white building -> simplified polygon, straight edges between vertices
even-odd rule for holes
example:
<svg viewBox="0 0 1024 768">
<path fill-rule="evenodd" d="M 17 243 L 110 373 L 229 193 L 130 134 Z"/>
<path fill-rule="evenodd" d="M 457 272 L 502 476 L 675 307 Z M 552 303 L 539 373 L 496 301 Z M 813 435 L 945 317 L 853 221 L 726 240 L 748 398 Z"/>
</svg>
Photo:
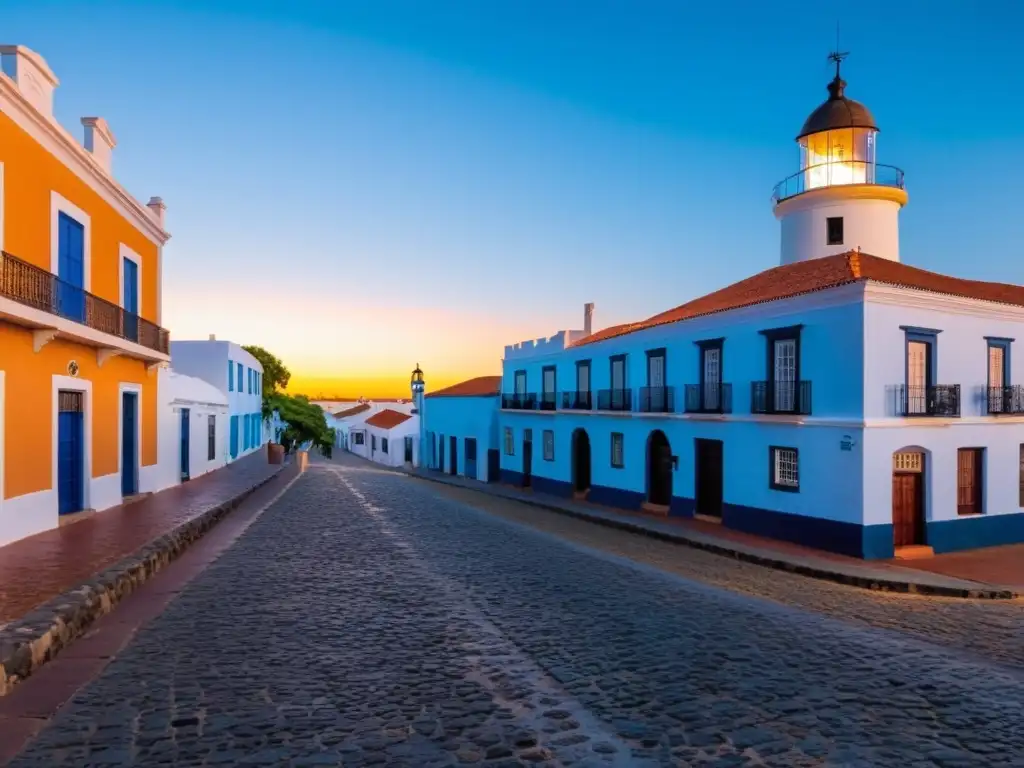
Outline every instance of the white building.
<svg viewBox="0 0 1024 768">
<path fill-rule="evenodd" d="M 158 464 L 159 468 L 158 490 L 198 477 L 225 465 L 229 459 L 228 431 L 229 417 L 229 403 L 226 394 L 202 379 L 185 375 L 169 369 L 160 369 L 158 414 L 159 428 Z"/>
<path fill-rule="evenodd" d="M 419 416 L 388 409 L 383 409 L 369 417 L 362 424 L 351 427 L 349 434 L 349 451 L 375 462 L 389 466 L 419 466 Z"/>
<path fill-rule="evenodd" d="M 780 224 L 780 265 L 641 321 L 591 332 L 589 305 L 584 329 L 505 347 L 500 415 L 501 481 L 608 505 L 704 519 L 743 531 L 864 558 L 916 556 L 1024 541 L 1024 354 L 1012 355 L 1015 339 L 1024 338 L 1024 287 L 949 277 L 900 262 L 898 215 L 908 200 L 902 170 L 877 162 L 877 125 L 865 106 L 846 97 L 838 63 L 827 100 L 809 116 L 798 136 L 800 169 L 775 187 L 773 211 Z M 465 408 L 436 409 L 429 403 L 427 425 L 432 435 L 463 435 Z"/>
<path fill-rule="evenodd" d="M 172 341 L 170 345 L 172 368 L 177 372 L 202 379 L 215 387 L 226 395 L 229 404 L 228 419 L 228 457 L 230 462 L 259 449 L 271 436 L 264 427 L 262 416 L 262 365 L 254 356 L 235 343 L 217 340 L 213 336 L 207 341 Z"/>
<path fill-rule="evenodd" d="M 381 409 L 370 403 L 360 403 L 327 415 L 328 424 L 335 429 L 335 440 L 334 447 L 347 450 L 349 443 L 349 433 L 352 428 L 357 428 L 368 418 Z"/>
</svg>

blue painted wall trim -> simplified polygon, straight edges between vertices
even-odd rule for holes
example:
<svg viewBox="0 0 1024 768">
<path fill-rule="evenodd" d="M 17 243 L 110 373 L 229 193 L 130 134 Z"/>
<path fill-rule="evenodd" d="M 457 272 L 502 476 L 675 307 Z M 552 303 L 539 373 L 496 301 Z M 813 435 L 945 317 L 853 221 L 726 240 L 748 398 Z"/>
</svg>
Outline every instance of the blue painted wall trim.
<svg viewBox="0 0 1024 768">
<path fill-rule="evenodd" d="M 888 558 L 893 556 L 893 531 L 891 525 L 863 526 L 857 524 L 803 516 L 725 503 L 723 507 L 723 524 L 727 527 L 753 534 L 854 557 L 870 559 Z"/>
<path fill-rule="evenodd" d="M 937 554 L 979 548 L 1011 544 L 1024 543 L 1024 513 L 1009 513 L 994 515 L 979 515 L 940 521 L 935 521 L 927 523 L 927 542 Z"/>
</svg>

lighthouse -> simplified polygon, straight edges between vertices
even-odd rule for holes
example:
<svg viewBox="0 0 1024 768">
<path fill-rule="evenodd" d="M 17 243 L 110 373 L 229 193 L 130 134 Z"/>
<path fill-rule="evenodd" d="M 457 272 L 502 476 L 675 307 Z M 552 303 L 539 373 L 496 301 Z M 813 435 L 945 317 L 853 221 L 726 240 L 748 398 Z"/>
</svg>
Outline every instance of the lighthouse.
<svg viewBox="0 0 1024 768">
<path fill-rule="evenodd" d="M 776 185 L 773 196 L 774 213 L 781 226 L 781 264 L 785 265 L 855 250 L 899 262 L 899 213 L 908 200 L 903 171 L 894 166 L 878 163 L 878 127 L 873 116 L 865 105 L 846 96 L 846 83 L 841 77 L 840 66 L 847 54 L 837 52 L 828 56 L 836 65 L 835 78 L 827 85 L 829 97 L 809 115 L 796 139 L 800 154 L 799 170 Z"/>
</svg>

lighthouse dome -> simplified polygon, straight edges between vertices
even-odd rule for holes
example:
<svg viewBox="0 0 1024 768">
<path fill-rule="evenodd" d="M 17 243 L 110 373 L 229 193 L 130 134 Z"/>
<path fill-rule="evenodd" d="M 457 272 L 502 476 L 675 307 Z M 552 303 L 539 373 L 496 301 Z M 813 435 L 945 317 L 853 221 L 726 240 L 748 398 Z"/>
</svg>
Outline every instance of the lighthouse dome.
<svg viewBox="0 0 1024 768">
<path fill-rule="evenodd" d="M 828 85 L 829 98 L 815 109 L 805 121 L 797 138 L 799 140 L 809 135 L 831 130 L 855 128 L 866 128 L 877 132 L 878 128 L 871 113 L 865 105 L 844 95 L 846 83 L 838 74 Z"/>
</svg>

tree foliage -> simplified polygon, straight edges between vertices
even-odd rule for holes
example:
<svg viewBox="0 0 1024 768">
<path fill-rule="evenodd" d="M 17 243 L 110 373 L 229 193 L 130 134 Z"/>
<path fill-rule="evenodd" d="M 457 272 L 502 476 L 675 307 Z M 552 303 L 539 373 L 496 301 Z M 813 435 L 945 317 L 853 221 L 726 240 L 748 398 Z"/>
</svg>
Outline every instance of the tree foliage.
<svg viewBox="0 0 1024 768">
<path fill-rule="evenodd" d="M 260 346 L 251 345 L 242 347 L 257 359 L 263 367 L 262 392 L 264 399 L 278 392 L 285 390 L 290 380 L 291 374 L 289 370 L 280 359 Z"/>
<path fill-rule="evenodd" d="M 270 420 L 276 411 L 285 425 L 280 435 L 275 436 L 289 453 L 293 447 L 312 443 L 323 455 L 330 456 L 335 438 L 335 430 L 328 427 L 322 408 L 310 402 L 307 396 L 299 395 L 290 395 L 284 392 L 292 374 L 280 359 L 260 346 L 250 345 L 243 348 L 255 357 L 263 367 L 262 413 L 264 420 Z"/>
</svg>

